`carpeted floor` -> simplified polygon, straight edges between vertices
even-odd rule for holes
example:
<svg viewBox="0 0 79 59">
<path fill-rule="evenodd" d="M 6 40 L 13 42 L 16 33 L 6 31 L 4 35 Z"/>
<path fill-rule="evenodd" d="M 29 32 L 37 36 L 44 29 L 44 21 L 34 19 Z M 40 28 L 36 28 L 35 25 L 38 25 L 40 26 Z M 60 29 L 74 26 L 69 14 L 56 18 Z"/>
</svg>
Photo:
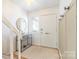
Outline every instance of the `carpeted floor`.
<svg viewBox="0 0 79 59">
<path fill-rule="evenodd" d="M 36 46 L 31 46 L 31 47 L 25 50 L 22 54 L 22 55 L 27 57 L 29 59 L 59 59 L 59 57 L 57 49 L 47 48 Z"/>
<path fill-rule="evenodd" d="M 28 57 L 26 58 L 28 59 L 59 59 L 59 57 L 58 50 L 56 49 L 48 48 L 37 46 L 31 46 L 31 47 L 27 49 L 23 52 L 22 51 L 22 56 Z M 8 56 L 3 55 L 3 57 L 2 55 L 3 59 L 10 59 L 10 57 Z"/>
</svg>

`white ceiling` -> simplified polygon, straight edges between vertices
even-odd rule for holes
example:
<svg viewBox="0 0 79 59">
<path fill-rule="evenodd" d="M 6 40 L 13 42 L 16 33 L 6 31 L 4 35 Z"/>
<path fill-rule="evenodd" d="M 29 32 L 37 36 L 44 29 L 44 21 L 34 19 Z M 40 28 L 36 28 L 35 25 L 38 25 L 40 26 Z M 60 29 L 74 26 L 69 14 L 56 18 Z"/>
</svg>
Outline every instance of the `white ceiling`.
<svg viewBox="0 0 79 59">
<path fill-rule="evenodd" d="M 29 12 L 35 11 L 43 9 L 52 8 L 57 8 L 59 5 L 59 0 L 33 0 L 32 4 L 30 6 L 27 4 L 27 0 L 13 0 L 14 2 L 19 4 L 23 9 Z"/>
</svg>

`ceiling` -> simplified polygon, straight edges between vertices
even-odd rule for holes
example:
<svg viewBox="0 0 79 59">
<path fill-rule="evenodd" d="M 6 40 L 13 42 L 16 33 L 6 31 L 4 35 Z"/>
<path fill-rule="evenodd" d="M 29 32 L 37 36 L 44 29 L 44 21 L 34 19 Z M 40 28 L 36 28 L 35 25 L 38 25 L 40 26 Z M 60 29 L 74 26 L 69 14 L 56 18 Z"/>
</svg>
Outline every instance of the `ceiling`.
<svg viewBox="0 0 79 59">
<path fill-rule="evenodd" d="M 25 10 L 29 12 L 35 11 L 43 9 L 52 8 L 57 8 L 59 5 L 59 0 L 10 0 L 12 1 L 20 6 Z"/>
</svg>

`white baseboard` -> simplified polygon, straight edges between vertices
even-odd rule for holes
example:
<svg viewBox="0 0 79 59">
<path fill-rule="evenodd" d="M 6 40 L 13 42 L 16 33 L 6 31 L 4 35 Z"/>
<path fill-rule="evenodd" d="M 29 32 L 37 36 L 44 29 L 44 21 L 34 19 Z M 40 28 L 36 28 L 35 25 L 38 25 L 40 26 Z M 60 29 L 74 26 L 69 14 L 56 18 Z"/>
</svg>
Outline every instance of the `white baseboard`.
<svg viewBox="0 0 79 59">
<path fill-rule="evenodd" d="M 64 56 L 64 59 L 69 58 L 67 59 L 74 58 L 72 59 L 76 58 L 76 52 L 74 51 L 64 51 L 62 54 L 59 48 L 58 50 L 59 52 L 59 59 L 63 59 Z"/>
<path fill-rule="evenodd" d="M 33 44 L 31 45 L 33 46 L 37 46 L 46 48 L 57 49 L 58 51 L 58 48 L 53 47 L 55 48 L 51 47 L 41 45 Z"/>
<path fill-rule="evenodd" d="M 64 51 L 63 56 L 66 57 L 71 58 L 75 58 L 76 56 L 76 52 L 74 51 Z"/>
</svg>

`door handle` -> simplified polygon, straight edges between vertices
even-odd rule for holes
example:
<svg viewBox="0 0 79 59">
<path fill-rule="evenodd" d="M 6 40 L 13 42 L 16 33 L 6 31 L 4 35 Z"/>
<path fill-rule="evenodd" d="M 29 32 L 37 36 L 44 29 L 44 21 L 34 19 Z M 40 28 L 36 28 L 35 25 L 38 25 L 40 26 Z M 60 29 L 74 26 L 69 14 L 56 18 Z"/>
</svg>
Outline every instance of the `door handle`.
<svg viewBox="0 0 79 59">
<path fill-rule="evenodd" d="M 50 34 L 46 32 L 45 34 Z"/>
</svg>

